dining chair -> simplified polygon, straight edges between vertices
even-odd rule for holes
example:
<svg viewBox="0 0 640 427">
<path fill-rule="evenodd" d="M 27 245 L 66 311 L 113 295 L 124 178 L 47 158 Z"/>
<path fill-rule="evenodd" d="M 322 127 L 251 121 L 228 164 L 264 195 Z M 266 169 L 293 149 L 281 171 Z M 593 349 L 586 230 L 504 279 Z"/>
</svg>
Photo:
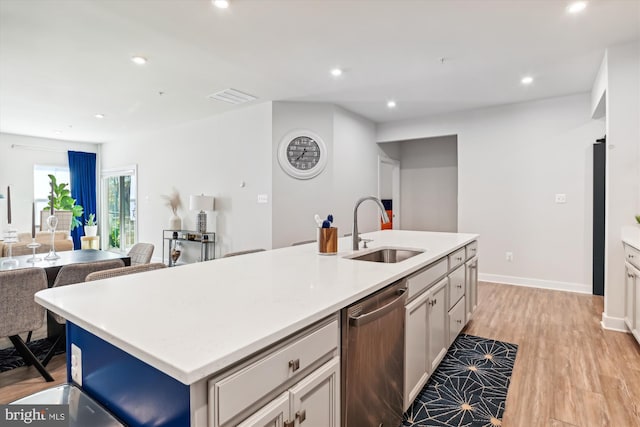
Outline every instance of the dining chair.
<svg viewBox="0 0 640 427">
<path fill-rule="evenodd" d="M 314 239 L 312 240 L 308 240 L 296 242 L 292 243 L 291 246 L 295 246 L 302 245 L 310 243 L 314 243 L 317 241 Z"/>
<path fill-rule="evenodd" d="M 136 243 L 131 249 L 127 255 L 131 260 L 131 265 L 149 264 L 151 260 L 154 249 L 154 245 L 149 243 Z"/>
<path fill-rule="evenodd" d="M 164 268 L 168 267 L 162 263 L 150 263 L 148 264 L 144 264 L 121 267 L 112 269 L 99 271 L 91 273 L 85 279 L 87 282 L 92 281 L 127 275 Z"/>
<path fill-rule="evenodd" d="M 47 382 L 54 381 L 53 377 L 48 373 L 44 366 L 27 346 L 19 334 L 28 332 L 39 328 L 43 325 L 45 309 L 34 301 L 34 293 L 47 288 L 47 277 L 43 268 L 26 268 L 13 270 L 0 271 L 0 336 L 9 338 L 27 365 L 33 365 Z"/>
<path fill-rule="evenodd" d="M 93 272 L 123 267 L 125 265 L 122 259 L 111 260 L 82 263 L 65 265 L 61 267 L 52 286 L 53 288 L 73 284 L 84 283 L 88 275 Z M 65 336 L 64 331 L 62 331 L 56 338 L 53 345 L 43 360 L 43 365 L 46 366 L 49 362 Z M 55 313 L 49 312 L 50 317 L 57 323 L 61 325 L 66 325 L 66 319 Z"/>
<path fill-rule="evenodd" d="M 231 257 L 236 256 L 248 254 L 252 253 L 265 251 L 265 249 L 259 248 L 255 249 L 252 249 L 234 252 L 231 252 L 224 255 L 223 258 Z"/>
</svg>

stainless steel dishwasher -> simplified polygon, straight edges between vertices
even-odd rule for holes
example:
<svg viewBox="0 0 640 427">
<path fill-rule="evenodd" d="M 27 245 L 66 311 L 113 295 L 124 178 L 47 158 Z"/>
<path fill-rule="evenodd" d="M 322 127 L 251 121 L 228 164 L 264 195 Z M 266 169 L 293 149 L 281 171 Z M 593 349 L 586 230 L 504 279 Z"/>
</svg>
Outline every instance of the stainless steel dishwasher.
<svg viewBox="0 0 640 427">
<path fill-rule="evenodd" d="M 342 427 L 399 427 L 402 421 L 403 407 L 404 357 L 404 337 L 405 321 L 404 306 L 406 299 L 406 280 L 403 279 L 342 310 L 341 315 L 342 334 L 341 341 L 342 408 L 341 423 Z"/>
</svg>

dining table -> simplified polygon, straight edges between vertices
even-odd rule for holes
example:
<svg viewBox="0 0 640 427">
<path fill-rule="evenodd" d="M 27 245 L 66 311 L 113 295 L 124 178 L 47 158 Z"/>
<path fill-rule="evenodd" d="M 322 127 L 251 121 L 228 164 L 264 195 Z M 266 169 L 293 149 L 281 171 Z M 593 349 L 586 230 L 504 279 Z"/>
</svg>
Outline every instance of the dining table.
<svg viewBox="0 0 640 427">
<path fill-rule="evenodd" d="M 45 260 L 46 253 L 36 254 L 36 258 L 41 260 L 33 262 L 28 261 L 33 258 L 33 255 L 23 255 L 11 257 L 15 261 L 11 263 L 3 263 L 9 257 L 4 257 L 0 258 L 0 271 L 11 269 L 40 267 L 44 269 L 47 277 L 48 287 L 52 287 L 61 268 L 66 265 L 119 259 L 123 260 L 125 266 L 131 266 L 131 260 L 128 255 L 109 251 L 90 249 L 66 251 L 57 252 L 59 258 L 55 260 Z M 64 326 L 57 323 L 47 312 L 47 338 L 54 338 L 64 331 Z"/>
</svg>

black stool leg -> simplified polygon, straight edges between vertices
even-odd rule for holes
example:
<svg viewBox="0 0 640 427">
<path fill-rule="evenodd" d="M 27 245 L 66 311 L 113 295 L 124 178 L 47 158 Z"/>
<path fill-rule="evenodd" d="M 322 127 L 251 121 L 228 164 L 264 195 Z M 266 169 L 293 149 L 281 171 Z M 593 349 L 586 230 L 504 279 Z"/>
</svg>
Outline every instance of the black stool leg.
<svg viewBox="0 0 640 427">
<path fill-rule="evenodd" d="M 33 364 L 34 366 L 47 382 L 51 382 L 55 380 L 47 371 L 44 367 L 31 351 L 26 345 L 20 336 L 16 335 L 9 337 L 13 344 L 25 361 L 27 363 Z"/>
</svg>

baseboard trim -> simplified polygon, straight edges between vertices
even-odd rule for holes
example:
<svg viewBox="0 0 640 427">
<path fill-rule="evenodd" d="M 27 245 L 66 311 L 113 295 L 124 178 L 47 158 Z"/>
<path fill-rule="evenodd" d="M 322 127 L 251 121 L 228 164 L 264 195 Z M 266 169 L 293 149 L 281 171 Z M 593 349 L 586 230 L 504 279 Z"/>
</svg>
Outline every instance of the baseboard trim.
<svg viewBox="0 0 640 427">
<path fill-rule="evenodd" d="M 629 331 L 625 323 L 624 318 L 611 317 L 606 315 L 603 311 L 602 316 L 601 325 L 603 329 L 615 331 L 628 333 Z"/>
<path fill-rule="evenodd" d="M 520 277 L 479 273 L 478 280 L 483 281 L 520 286 L 573 292 L 578 293 L 591 294 L 592 290 L 590 285 L 584 284 L 566 282 L 552 281 Z"/>
</svg>

